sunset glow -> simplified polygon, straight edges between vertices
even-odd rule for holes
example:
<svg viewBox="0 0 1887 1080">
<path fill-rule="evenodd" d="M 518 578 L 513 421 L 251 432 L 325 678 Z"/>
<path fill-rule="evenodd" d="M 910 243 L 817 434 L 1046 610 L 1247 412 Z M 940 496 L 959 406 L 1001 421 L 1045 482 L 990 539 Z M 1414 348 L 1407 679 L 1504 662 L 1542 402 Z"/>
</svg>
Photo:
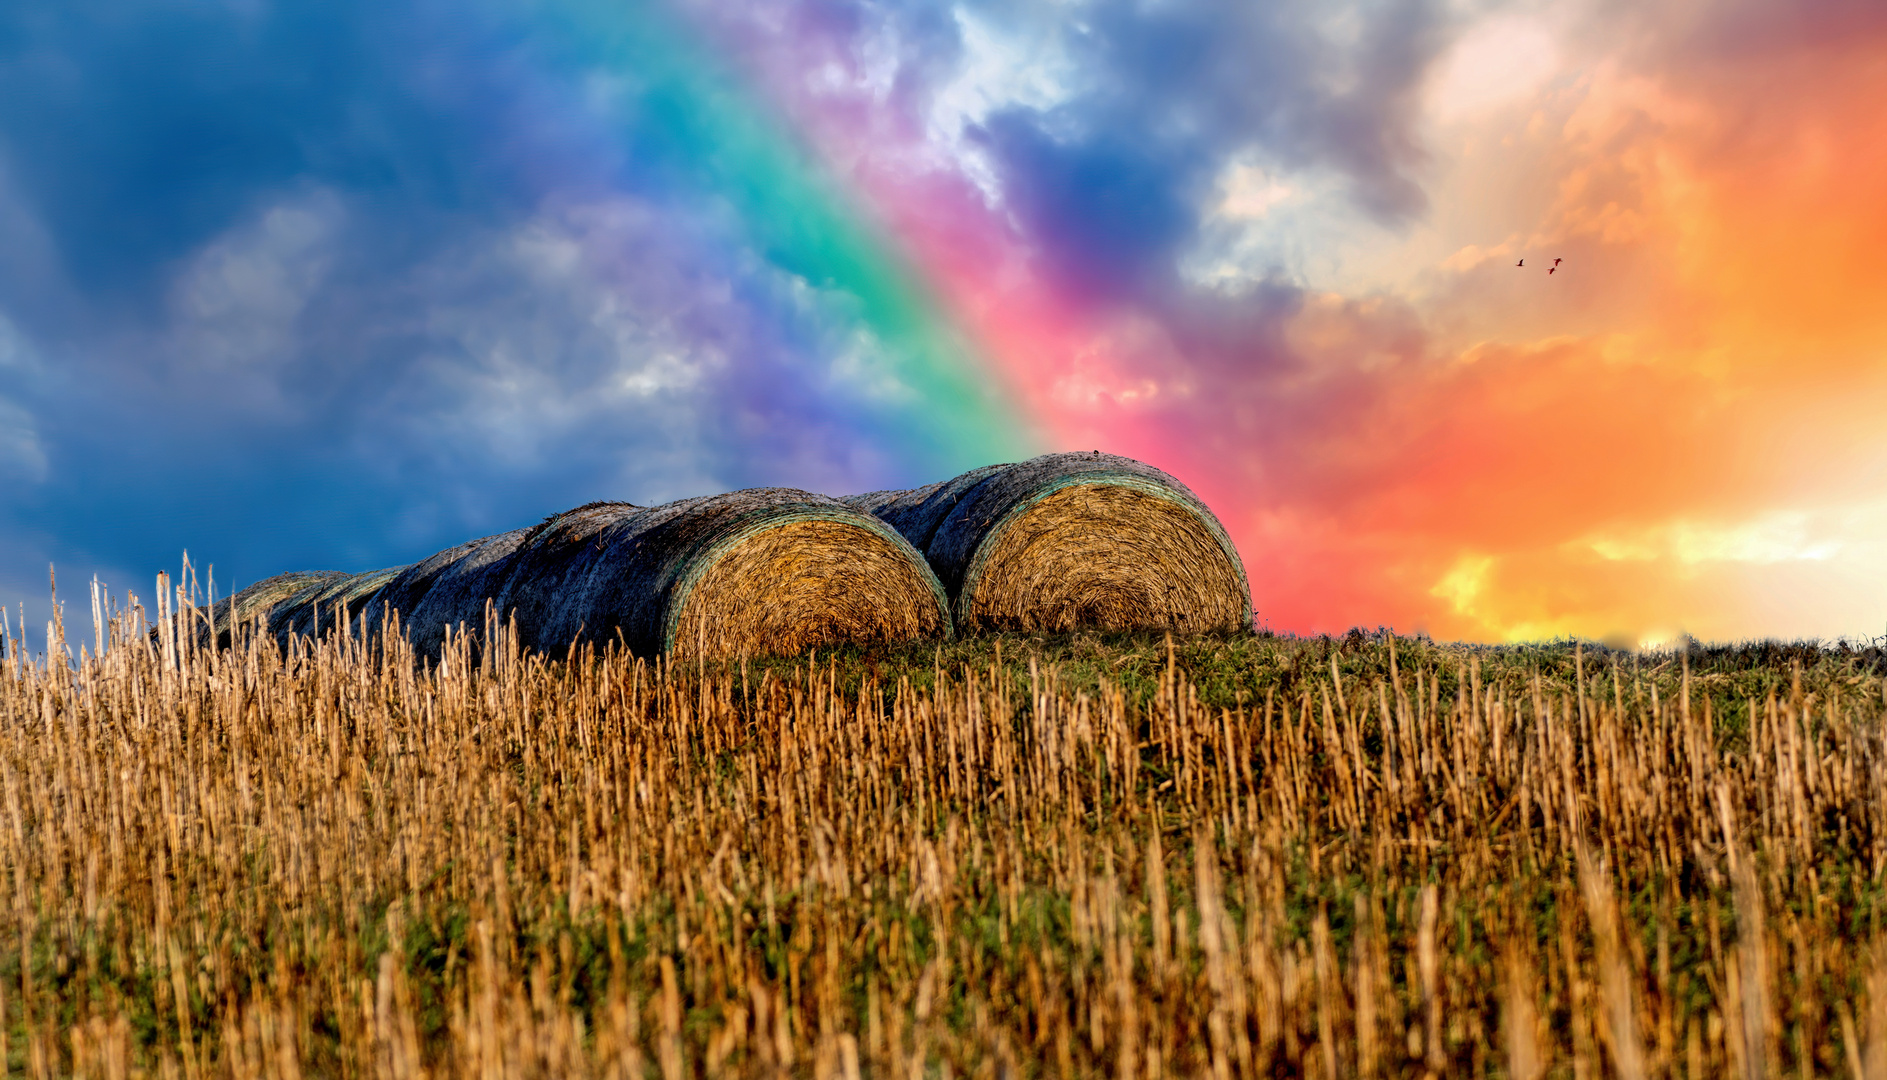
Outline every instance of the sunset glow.
<svg viewBox="0 0 1887 1080">
<path fill-rule="evenodd" d="M 139 21 L 14 14 L 0 68 L 0 478 L 0 587 L 39 596 L 46 561 L 136 584 L 186 546 L 248 580 L 277 570 L 390 564 L 590 498 L 660 499 L 765 482 L 839 492 L 911 483 L 1045 449 L 1109 449 L 1178 474 L 1218 512 L 1245 558 L 1261 626 L 1305 634 L 1384 625 L 1462 639 L 1875 636 L 1887 627 L 1887 25 L 1878 5 L 1519 3 L 1441 11 L 1410 5 L 921 5 L 694 0 L 654 7 L 573 2 L 384 15 L 348 8 L 145 12 L 195 55 L 246 58 L 186 75 L 136 45 Z M 155 524 L 121 541 L 109 503 Z M 320 90 L 328 64 L 361 74 Z"/>
</svg>

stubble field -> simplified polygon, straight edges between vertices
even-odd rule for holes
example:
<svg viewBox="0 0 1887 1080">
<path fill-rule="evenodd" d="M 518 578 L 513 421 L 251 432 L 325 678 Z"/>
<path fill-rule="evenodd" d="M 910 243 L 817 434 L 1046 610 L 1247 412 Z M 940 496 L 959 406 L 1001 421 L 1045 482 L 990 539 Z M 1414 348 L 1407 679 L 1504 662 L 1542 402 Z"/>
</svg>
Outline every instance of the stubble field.
<svg viewBox="0 0 1887 1080">
<path fill-rule="evenodd" d="M 1634 655 L 1571 643 L 1490 650 L 1391 637 L 1012 635 L 883 651 L 671 668 L 610 652 L 554 663 L 516 651 L 501 627 L 457 639 L 437 666 L 339 634 L 289 649 L 249 633 L 226 652 L 122 622 L 65 644 L 73 664 L 11 651 L 0 674 L 0 1056 L 10 1074 L 185 1077 L 1199 1076 L 1887 1076 L 1887 956 L 1878 949 L 1887 849 L 1887 664 L 1877 650 L 1764 646 Z"/>
</svg>

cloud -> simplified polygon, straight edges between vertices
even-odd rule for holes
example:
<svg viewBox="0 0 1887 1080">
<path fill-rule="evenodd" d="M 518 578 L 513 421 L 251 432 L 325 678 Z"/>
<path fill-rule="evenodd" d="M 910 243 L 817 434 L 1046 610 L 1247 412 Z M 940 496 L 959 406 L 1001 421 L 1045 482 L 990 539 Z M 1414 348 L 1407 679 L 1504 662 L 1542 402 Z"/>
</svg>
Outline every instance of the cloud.
<svg viewBox="0 0 1887 1080">
<path fill-rule="evenodd" d="M 47 478 L 49 471 L 48 457 L 40 436 L 35 418 L 25 406 L 0 393 L 0 479 L 16 485 L 41 483 Z M 0 386 L 19 389 L 39 380 L 39 364 L 33 350 L 10 319 L 0 312 Z"/>
<path fill-rule="evenodd" d="M 1868 491 L 1884 394 L 1880 182 L 1887 172 L 1878 4 L 1817 0 L 1805 15 L 1762 4 L 1306 3 L 675 0 L 707 50 L 646 7 L 315 3 L 266 5 L 16 5 L 0 16 L 0 304 L 39 359 L 0 401 L 0 528 L 44 538 L 48 557 L 117 566 L 164 565 L 208 535 L 240 576 L 304 565 L 372 567 L 602 495 L 651 500 L 760 481 L 843 489 L 916 481 L 1013 449 L 990 401 L 1015 400 L 1062 446 L 1108 446 L 1175 470 L 1221 510 L 1260 582 L 1259 608 L 1282 629 L 1388 622 L 1468 635 L 1739 625 L 1740 581 L 1795 582 L 1850 618 L 1835 584 L 1867 550 L 1858 518 L 1787 516 Z"/>
<path fill-rule="evenodd" d="M 32 415 L 20 406 L 0 397 L 0 477 L 14 483 L 41 483 L 48 476 L 48 463 L 45 450 L 39 438 Z"/>
<path fill-rule="evenodd" d="M 1469 26 L 1435 65 L 1428 89 L 1427 109 L 1435 121 L 1446 124 L 1472 118 L 1496 109 L 1530 104 L 1542 85 L 1560 73 L 1560 52 L 1555 40 L 1562 30 L 1542 15 L 1529 12 L 1501 12 Z"/>
<path fill-rule="evenodd" d="M 773 3 L 765 28 L 734 5 L 700 0 L 688 6 L 765 82 L 821 155 L 867 191 L 946 300 L 1000 356 L 1011 390 L 1047 418 L 1059 445 L 1109 445 L 1176 470 L 1220 508 L 1263 583 L 1259 605 L 1295 629 L 1384 621 L 1493 636 L 1577 626 L 1608 611 L 1642 629 L 1690 610 L 1698 627 L 1732 628 L 1751 603 L 1734 576 L 1848 565 L 1859 525 L 1832 525 L 1798 550 L 1828 557 L 1766 560 L 1792 504 L 1861 491 L 1881 392 L 1883 216 L 1869 196 L 1887 174 L 1879 112 L 1858 106 L 1887 92 L 1876 59 L 1887 22 L 1877 5 L 1828 0 L 1805 14 L 1750 4 L 1242 5 L 1110 2 L 957 5 L 952 23 L 925 27 L 935 60 L 902 68 L 894 106 L 866 58 L 916 55 L 904 28 L 916 2 Z M 807 91 L 785 78 L 812 54 L 859 74 Z M 788 11 L 838 12 L 804 36 Z M 1645 558 L 1606 558 L 1594 547 L 1629 541 Z M 1542 259 L 1567 261 L 1549 280 Z"/>
<path fill-rule="evenodd" d="M 931 478 L 909 471 L 937 430 L 908 341 L 889 336 L 858 286 L 785 249 L 782 236 L 824 257 L 830 237 L 794 238 L 801 221 L 752 216 L 737 197 L 776 189 L 787 177 L 741 164 L 756 140 L 715 118 L 754 106 L 676 58 L 688 48 L 653 11 L 561 12 L 503 4 L 446 5 L 410 4 L 10 5 L 0 17 L 0 308 L 13 317 L 0 349 L 28 340 L 57 361 L 19 380 L 0 358 L 0 531 L 45 542 L 0 553 L 0 579 L 31 583 L 42 555 L 68 569 L 170 566 L 185 547 L 243 582 L 290 568 L 384 566 L 602 496 L 648 502 L 763 482 L 852 491 Z M 897 100 L 899 68 L 875 61 L 880 98 Z M 951 22 L 916 12 L 901 23 L 915 33 Z M 892 328 L 925 335 L 921 311 Z"/>
<path fill-rule="evenodd" d="M 1179 248 L 1191 235 L 1194 214 L 1170 162 L 1151 159 L 1133 139 L 1096 135 L 1066 142 L 1052 137 L 1035 118 L 1016 110 L 989 117 L 978 131 L 978 140 L 998 161 L 1004 204 L 1025 224 L 1027 235 L 1059 279 L 1082 291 L 1092 303 L 1116 302 L 1146 288 L 1149 277 L 1167 273 Z"/>
<path fill-rule="evenodd" d="M 1412 0 L 1381 4 L 1301 5 L 1141 4 L 1115 0 L 1075 3 L 939 4 L 845 0 L 753 6 L 695 0 L 685 6 L 746 64 L 778 82 L 799 122 L 818 129 L 822 118 L 883 110 L 875 89 L 886 77 L 866 77 L 874 57 L 898 57 L 900 94 L 901 137 L 952 151 L 953 162 L 1016 216 L 1027 238 L 1051 252 L 1087 243 L 1098 273 L 1118 282 L 1145 280 L 1146 263 L 1170 271 L 1174 248 L 1209 209 L 1214 178 L 1234 158 L 1259 163 L 1279 176 L 1302 170 L 1338 178 L 1354 208 L 1384 220 L 1404 220 L 1426 204 L 1413 173 L 1424 157 L 1413 133 L 1427 68 L 1447 42 L 1452 20 L 1441 8 Z M 852 72 L 853 78 L 811 87 L 787 74 L 816 66 Z M 882 132 L 883 117 L 847 126 Z M 862 154 L 827 143 L 822 148 L 835 155 Z"/>
<path fill-rule="evenodd" d="M 171 289 L 171 323 L 177 335 L 176 347 L 181 363 L 217 371 L 279 365 L 288 359 L 301 333 L 297 322 L 333 265 L 332 239 L 345 225 L 340 199 L 331 191 L 321 190 L 272 204 L 191 254 Z"/>
<path fill-rule="evenodd" d="M 1752 521 L 1730 524 L 1681 521 L 1666 522 L 1647 529 L 1602 533 L 1584 541 L 1601 558 L 1616 561 L 1643 561 L 1665 559 L 1687 566 L 1723 562 L 1767 564 L 1801 560 L 1822 561 L 1840 555 L 1844 544 L 1833 536 L 1811 536 L 1809 516 L 1801 511 L 1771 511 Z"/>
</svg>

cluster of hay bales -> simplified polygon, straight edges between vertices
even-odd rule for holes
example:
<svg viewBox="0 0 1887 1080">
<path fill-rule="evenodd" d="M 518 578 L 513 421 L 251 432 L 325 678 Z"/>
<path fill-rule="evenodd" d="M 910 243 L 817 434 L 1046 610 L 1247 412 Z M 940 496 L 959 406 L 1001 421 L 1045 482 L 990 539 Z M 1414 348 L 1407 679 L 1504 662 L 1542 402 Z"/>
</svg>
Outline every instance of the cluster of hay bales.
<svg viewBox="0 0 1887 1080">
<path fill-rule="evenodd" d="M 437 656 L 449 628 L 482 628 L 488 609 L 515 625 L 520 647 L 559 655 L 574 644 L 618 642 L 639 655 L 720 656 L 791 654 L 842 643 L 867 643 L 953 635 L 947 598 L 923 559 L 900 534 L 884 523 L 824 496 L 788 489 L 754 489 L 648 507 L 598 502 L 547 519 L 539 525 L 468 542 L 414 564 L 356 575 L 304 574 L 268 579 L 231 598 L 238 622 L 265 612 L 270 633 L 308 635 L 363 615 L 370 631 L 397 616 L 421 654 Z"/>
<path fill-rule="evenodd" d="M 291 573 L 268 579 L 236 594 L 217 613 L 220 627 L 264 621 L 277 637 L 318 634 L 346 619 L 370 632 L 397 622 L 423 655 L 438 656 L 449 629 L 483 627 L 488 611 L 515 625 L 519 646 L 559 655 L 575 644 L 616 642 L 640 655 L 724 657 L 800 653 L 817 647 L 951 637 L 957 629 L 1169 628 L 1189 631 L 1250 625 L 1250 596 L 1236 551 L 1210 511 L 1175 478 L 1130 459 L 1094 454 L 1054 454 L 1017 464 L 987 467 L 923 488 L 834 499 L 792 489 L 754 489 L 648 507 L 613 502 L 591 503 L 527 528 L 467 542 L 414 564 L 361 574 Z"/>
</svg>

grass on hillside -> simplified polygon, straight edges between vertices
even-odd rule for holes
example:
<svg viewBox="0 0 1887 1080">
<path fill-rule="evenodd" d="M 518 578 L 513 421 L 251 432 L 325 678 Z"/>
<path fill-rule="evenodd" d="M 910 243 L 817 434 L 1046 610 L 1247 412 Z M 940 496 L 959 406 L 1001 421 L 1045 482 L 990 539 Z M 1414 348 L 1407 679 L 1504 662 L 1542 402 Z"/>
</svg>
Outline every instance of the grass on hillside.
<svg viewBox="0 0 1887 1080">
<path fill-rule="evenodd" d="M 1634 657 L 1574 643 L 1485 650 L 1363 632 L 1332 640 L 1242 634 L 1169 642 L 1159 635 L 1018 636 L 672 670 L 615 654 L 556 663 L 462 638 L 436 667 L 344 637 L 205 652 L 161 622 L 157 640 L 123 623 L 74 650 L 76 664 L 10 654 L 0 674 L 0 1062 L 29 1076 L 954 1076 L 1878 1076 L 1887 1066 L 1887 964 L 1879 933 L 1887 852 L 1887 689 L 1879 650 L 1774 645 Z"/>
</svg>

